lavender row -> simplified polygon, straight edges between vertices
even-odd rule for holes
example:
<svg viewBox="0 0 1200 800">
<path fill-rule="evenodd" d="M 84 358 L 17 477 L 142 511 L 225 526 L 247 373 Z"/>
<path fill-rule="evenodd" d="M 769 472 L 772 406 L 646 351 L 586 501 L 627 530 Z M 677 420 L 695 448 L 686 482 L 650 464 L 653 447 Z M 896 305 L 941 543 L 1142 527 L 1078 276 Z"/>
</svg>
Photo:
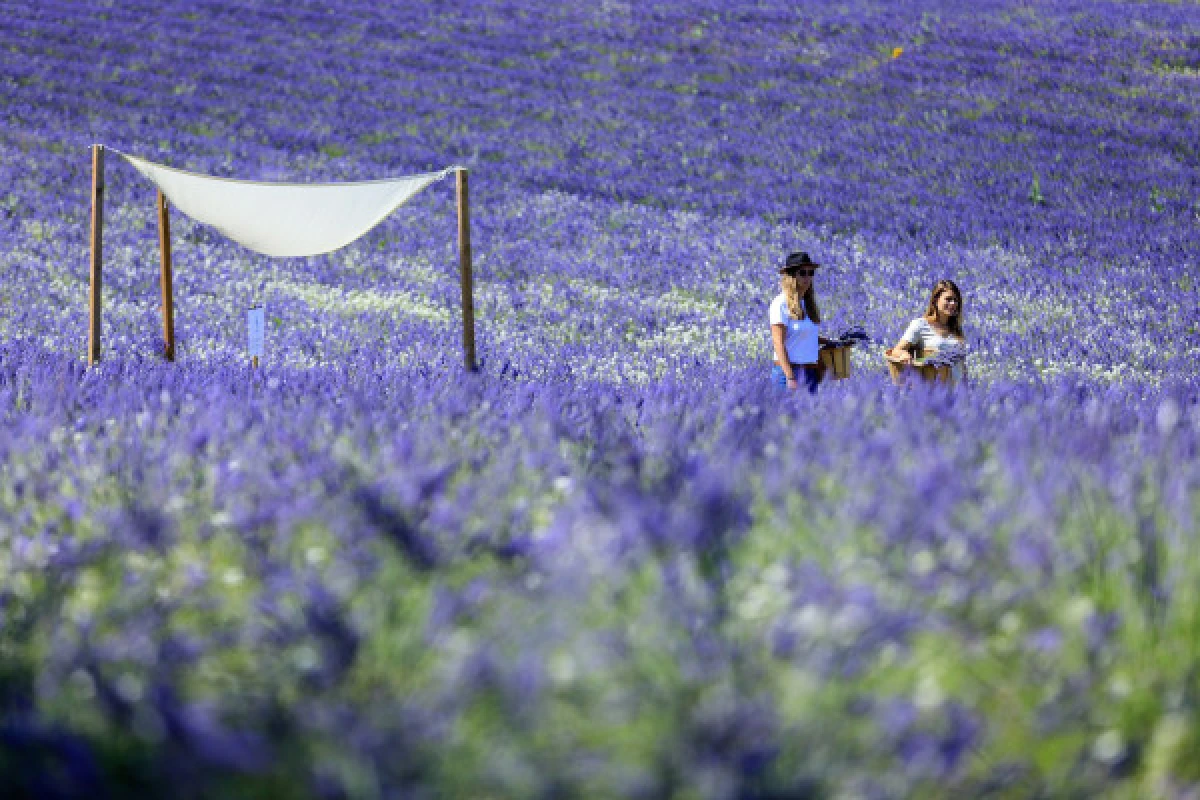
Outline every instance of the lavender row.
<svg viewBox="0 0 1200 800">
<path fill-rule="evenodd" d="M 686 40 L 673 48 L 681 58 L 656 68 L 648 58 L 626 80 L 588 80 L 576 58 L 564 65 L 559 58 L 529 65 L 497 66 L 512 45 L 503 26 L 474 36 L 509 45 L 475 67 L 474 41 L 467 40 L 462 51 L 446 50 L 439 65 L 403 65 L 399 69 L 419 82 L 396 85 L 396 78 L 358 84 L 339 99 L 336 87 L 322 79 L 301 83 L 301 91 L 288 93 L 291 100 L 311 98 L 310 107 L 324 108 L 331 119 L 360 121 L 367 126 L 367 137 L 385 137 L 370 158 L 392 162 L 398 142 L 388 140 L 391 125 L 383 122 L 384 115 L 409 114 L 438 121 L 446 118 L 447 109 L 457 107 L 474 116 L 496 97 L 505 97 L 501 118 L 490 112 L 494 133 L 481 128 L 453 134 L 454 125 L 444 126 L 454 138 L 444 139 L 432 128 L 437 140 L 418 130 L 415 143 L 424 151 L 423 163 L 438 152 L 485 158 L 489 168 L 506 174 L 505 164 L 513 163 L 525 182 L 538 173 L 555 185 L 637 199 L 664 196 L 667 201 L 729 208 L 744 186 L 765 181 L 772 172 L 801 173 L 815 168 L 817 185 L 804 181 L 800 187 L 757 186 L 756 206 L 766 203 L 778 214 L 794 207 L 797 193 L 807 191 L 822 198 L 837 198 L 830 209 L 814 209 L 815 216 L 843 226 L 851 220 L 861 226 L 863 209 L 842 199 L 855 196 L 848 182 L 837 180 L 848 153 L 865 152 L 876 154 L 875 160 L 861 163 L 856 182 L 889 192 L 886 201 L 902 212 L 910 198 L 923 208 L 945 208 L 945 201 L 929 190 L 930 182 L 953 197 L 1000 189 L 1004 194 L 1029 195 L 1032 176 L 1027 166 L 1032 161 L 1050 200 L 1048 209 L 1031 202 L 1019 221 L 1040 227 L 1084 224 L 1083 217 L 1064 207 L 1081 202 L 1093 218 L 1109 204 L 1095 205 L 1091 195 L 1098 187 L 1088 184 L 1074 185 L 1073 177 L 1100 174 L 1100 170 L 1085 164 L 1076 170 L 1058 161 L 1071 143 L 1047 141 L 1049 134 L 1038 135 L 1038 108 L 1048 108 L 1060 115 L 1066 99 L 1082 124 L 1076 137 L 1123 138 L 1131 121 L 1124 120 L 1126 100 L 1109 92 L 1106 101 L 1093 108 L 1079 107 L 1081 96 L 1076 90 L 1064 95 L 1063 78 L 1071 78 L 1071 86 L 1096 84 L 1095 46 L 1083 49 L 1058 72 L 1054 84 L 1029 86 L 1018 71 L 1003 76 L 998 83 L 979 86 L 982 95 L 1019 100 L 1018 108 L 997 107 L 994 112 L 943 94 L 946 77 L 954 81 L 954 71 L 941 69 L 942 60 L 961 55 L 950 48 L 939 58 L 942 41 L 935 36 L 893 63 L 880 63 L 878 58 L 847 83 L 827 84 L 822 79 L 840 74 L 835 66 L 811 77 L 803 95 L 794 92 L 774 97 L 772 90 L 756 101 L 756 91 L 747 93 L 736 66 L 729 56 L 686 50 Z M 247 154 L 261 147 L 262 137 L 293 150 L 319 151 L 321 146 L 346 151 L 351 145 L 309 123 L 292 125 L 287 108 L 278 109 L 279 119 L 264 126 L 248 119 L 249 126 L 236 123 L 246 113 L 230 110 L 240 88 L 264 97 L 274 115 L 272 83 L 282 77 L 260 81 L 233 62 L 229 74 L 207 73 L 181 85 L 206 88 L 190 89 L 179 96 L 161 79 L 136 81 L 147 99 L 170 96 L 172 105 L 191 117 L 199 116 L 209 128 L 205 135 L 183 140 L 204 150 L 215 131 L 221 131 L 221 140 L 240 141 Z M 1011 137 L 1018 146 L 1024 136 L 1039 149 L 1009 145 L 1012 154 L 1001 187 L 987 188 L 992 180 L 972 169 L 965 183 L 940 163 L 929 164 L 929 177 L 896 183 L 894 172 L 912 164 L 896 153 L 896 143 L 903 141 L 907 152 L 945 152 L 945 135 L 951 132 L 963 151 L 952 162 L 970 161 L 970 149 L 977 137 Z M 1143 135 L 1130 128 L 1134 143 L 1175 152 L 1186 163 L 1192 137 L 1187 136 L 1187 122 L 1195 113 L 1188 93 L 1180 92 L 1174 108 L 1145 107 L 1140 118 L 1154 127 Z M 1187 172 L 1179 176 L 1183 182 L 1146 186 L 1137 170 L 1130 172 L 1134 183 L 1123 182 L 1125 201 L 1136 215 L 1155 205 L 1177 209 L 1165 216 L 1189 218 Z M 905 97 L 918 113 L 899 113 L 900 125 L 879 125 L 876 98 Z M 722 82 L 697 85 L 698 94 L 676 94 L 681 78 L 693 79 L 695 69 L 703 69 L 708 59 L 727 76 Z M 903 232 L 940 234 L 943 223 L 953 230 L 963 223 L 945 214 L 935 220 L 909 218 Z M 669 129 L 677 127 L 683 122 L 693 154 L 687 164 L 679 164 Z M 641 173 L 660 164 L 688 177 L 688 188 L 664 186 L 661 169 L 655 170 L 648 182 Z M 564 130 L 586 130 L 598 125 L 607 129 L 607 144 L 593 136 L 561 141 Z M 118 85 L 104 80 L 97 85 L 123 93 L 100 101 L 102 105 L 139 92 L 122 79 Z M 728 124 L 734 117 L 755 122 L 749 130 L 768 134 L 761 141 L 743 139 L 742 128 Z M 737 157 L 748 159 L 740 177 L 719 163 Z M 728 145 L 695 124 L 697 116 L 731 139 Z M 749 75 L 755 67 L 755 54 L 772 50 L 771 47 L 745 48 Z M 833 133 L 844 146 L 821 142 L 805 147 L 809 138 Z M 513 133 L 537 148 L 532 155 L 512 147 Z M 823 153 L 818 161 L 796 159 L 796 150 Z M 79 96 L 74 90 L 60 101 L 77 109 Z M 397 92 L 416 95 L 401 105 L 390 104 Z M 781 75 L 774 81 L 782 87 L 795 83 L 798 76 Z M 330 75 L 350 65 L 333 61 L 324 67 Z M 1106 37 L 1104 57 L 1112 60 L 1118 53 Z M 992 61 L 1001 64 L 1011 56 L 990 50 Z M 1146 64 L 1138 79 L 1158 81 Z M 163 113 L 152 100 L 147 110 L 155 120 Z M 360 56 L 353 64 L 356 71 L 372 66 Z M 896 162 L 879 161 L 878 153 L 895 153 Z M 262 99 L 242 105 L 263 112 Z M 547 122 L 536 118 L 547 111 L 560 116 Z M 659 83 L 663 88 L 644 92 L 638 86 Z M 797 112 L 804 125 L 785 124 Z M 1050 118 L 1057 138 L 1065 127 Z M 1101 157 L 1108 162 L 1125 154 L 1109 152 Z M 238 134 L 238 128 L 262 130 L 260 134 Z M 843 114 L 857 121 L 848 132 Z M 847 104 L 843 93 L 849 86 L 854 101 Z M 587 181 L 588 173 L 601 180 L 598 187 Z M 278 64 L 296 56 L 284 50 Z M 228 99 L 204 93 L 217 90 L 227 95 Z M 875 53 L 875 45 L 855 42 Z M 894 85 L 880 84 L 883 79 L 898 80 Z M 456 73 L 453 83 L 440 76 Z M 994 47 L 1012 50 L 1012 42 Z M 565 67 L 571 80 L 563 80 Z M 1034 53 L 1046 50 L 1033 45 Z M 162 123 L 175 126 L 169 117 Z M 1178 41 L 1186 45 L 1186 33 Z M 660 45 L 652 37 L 647 44 Z M 171 63 L 181 56 L 166 57 Z M 944 23 L 953 32 L 956 25 Z M 545 80 L 555 74 L 560 80 Z M 1062 197 L 1054 200 L 1055 189 Z"/>
<path fill-rule="evenodd" d="M 643 389 L 457 378 L 452 368 L 294 371 L 257 376 L 246 369 L 108 365 L 89 373 L 31 349 L 6 350 L 1 381 L 7 479 L 0 503 L 8 519 L 4 629 L 43 641 L 33 713 L 18 718 L 26 731 L 108 731 L 125 749 L 75 741 L 78 757 L 121 770 L 152 758 L 166 781 L 189 775 L 208 791 L 285 777 L 300 792 L 362 792 L 362 781 L 396 791 L 592 791 L 653 797 L 673 786 L 671 763 L 689 767 L 681 785 L 704 796 L 856 786 L 872 794 L 921 793 L 940 783 L 968 793 L 984 785 L 1109 788 L 1122 761 L 1143 748 L 1179 775 L 1163 726 L 1194 713 L 1183 692 L 1187 663 L 1142 628 L 1185 626 L 1196 567 L 1187 536 L 1196 523 L 1194 459 L 1200 434 L 1196 385 L 1163 395 L 1064 386 L 997 386 L 987 395 L 882 392 L 864 384 L 828 395 L 808 423 L 780 417 L 772 390 L 744 371 L 695 373 Z M 1044 763 L 1031 754 L 1062 736 L 1064 761 Z M 901 427 L 894 418 L 938 421 Z"/>
</svg>

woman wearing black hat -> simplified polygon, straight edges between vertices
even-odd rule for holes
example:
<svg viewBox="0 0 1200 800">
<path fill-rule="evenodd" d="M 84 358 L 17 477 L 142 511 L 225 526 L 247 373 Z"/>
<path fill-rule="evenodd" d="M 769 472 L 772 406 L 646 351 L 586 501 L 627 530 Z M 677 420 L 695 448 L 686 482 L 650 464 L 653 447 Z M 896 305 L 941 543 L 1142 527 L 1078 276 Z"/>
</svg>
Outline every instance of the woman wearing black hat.
<svg viewBox="0 0 1200 800">
<path fill-rule="evenodd" d="M 789 255 L 780 270 L 782 291 L 771 303 L 769 312 L 775 363 L 772 373 L 773 382 L 790 390 L 797 390 L 801 378 L 810 393 L 815 393 L 825 371 L 819 364 L 820 337 L 819 333 L 820 313 L 816 302 L 813 280 L 818 264 L 812 261 L 807 252 L 796 252 Z"/>
</svg>

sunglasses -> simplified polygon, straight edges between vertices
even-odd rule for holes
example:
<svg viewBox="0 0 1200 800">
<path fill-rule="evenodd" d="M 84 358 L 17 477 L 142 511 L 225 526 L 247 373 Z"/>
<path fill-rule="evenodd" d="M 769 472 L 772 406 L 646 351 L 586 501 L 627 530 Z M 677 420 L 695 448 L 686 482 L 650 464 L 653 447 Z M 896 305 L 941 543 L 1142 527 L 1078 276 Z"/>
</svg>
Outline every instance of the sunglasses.
<svg viewBox="0 0 1200 800">
<path fill-rule="evenodd" d="M 816 270 L 814 269 L 793 269 L 786 272 L 793 277 L 814 277 Z"/>
</svg>

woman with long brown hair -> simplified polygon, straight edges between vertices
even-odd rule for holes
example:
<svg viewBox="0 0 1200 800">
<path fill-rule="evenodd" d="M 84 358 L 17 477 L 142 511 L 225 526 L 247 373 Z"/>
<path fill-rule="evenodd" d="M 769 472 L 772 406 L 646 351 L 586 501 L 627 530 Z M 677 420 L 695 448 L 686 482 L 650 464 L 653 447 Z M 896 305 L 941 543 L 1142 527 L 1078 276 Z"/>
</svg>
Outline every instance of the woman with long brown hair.
<svg viewBox="0 0 1200 800">
<path fill-rule="evenodd" d="M 936 353 L 957 347 L 965 348 L 966 340 L 962 327 L 962 294 L 953 280 L 943 279 L 934 284 L 924 315 L 913 320 L 890 352 L 891 359 L 902 361 L 910 361 L 915 357 L 927 358 Z M 965 362 L 960 360 L 954 367 L 955 377 L 958 381 L 967 378 Z"/>
<path fill-rule="evenodd" d="M 821 318 L 815 295 L 813 283 L 816 270 L 819 266 L 806 252 L 795 252 L 788 255 L 783 266 L 779 270 L 781 277 L 781 291 L 771 303 L 769 313 L 774 359 L 772 382 L 789 390 L 797 390 L 801 376 L 809 393 L 815 393 L 824 375 L 824 370 L 819 363 L 819 351 L 821 340 L 819 329 Z"/>
</svg>

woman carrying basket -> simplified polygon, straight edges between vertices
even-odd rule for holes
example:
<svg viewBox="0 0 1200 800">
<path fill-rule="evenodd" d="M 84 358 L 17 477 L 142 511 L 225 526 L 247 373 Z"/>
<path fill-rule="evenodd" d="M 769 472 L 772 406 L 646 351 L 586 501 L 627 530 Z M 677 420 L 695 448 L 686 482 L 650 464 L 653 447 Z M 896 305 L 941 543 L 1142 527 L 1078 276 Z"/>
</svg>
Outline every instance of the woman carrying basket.
<svg viewBox="0 0 1200 800">
<path fill-rule="evenodd" d="M 934 286 L 924 315 L 913 320 L 900 339 L 887 355 L 894 361 L 908 363 L 916 357 L 927 359 L 935 354 L 940 354 L 942 359 L 952 363 L 953 380 L 965 381 L 967 377 L 965 361 L 966 341 L 962 328 L 962 294 L 953 280 L 944 279 L 938 281 Z M 956 351 L 959 357 L 954 359 L 950 354 Z"/>
<path fill-rule="evenodd" d="M 813 286 L 815 271 L 819 266 L 804 252 L 795 252 L 788 255 L 783 266 L 779 270 L 781 277 L 781 291 L 770 304 L 769 315 L 775 363 L 772 372 L 772 382 L 789 390 L 796 390 L 802 380 L 809 393 L 815 393 L 824 376 L 824 368 L 820 364 L 819 352 L 821 341 L 819 334 L 820 315 Z"/>
</svg>

